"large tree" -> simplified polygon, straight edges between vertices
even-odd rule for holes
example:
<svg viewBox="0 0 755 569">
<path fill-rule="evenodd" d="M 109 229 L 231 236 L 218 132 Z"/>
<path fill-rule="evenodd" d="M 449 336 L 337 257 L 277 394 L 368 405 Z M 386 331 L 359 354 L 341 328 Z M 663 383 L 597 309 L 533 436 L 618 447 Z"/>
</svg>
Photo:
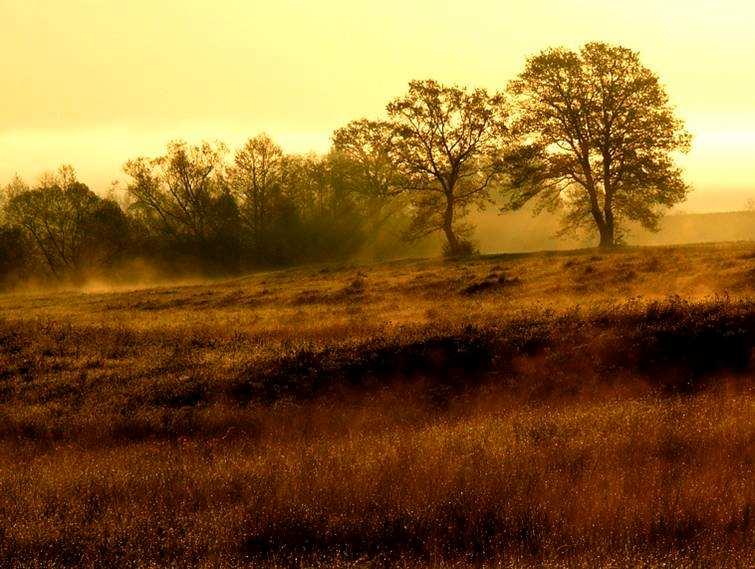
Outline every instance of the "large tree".
<svg viewBox="0 0 755 569">
<path fill-rule="evenodd" d="M 689 150 L 690 137 L 669 103 L 669 99 L 657 76 L 641 63 L 638 53 L 627 48 L 600 43 L 588 43 L 578 52 L 565 49 L 549 49 L 529 59 L 523 72 L 509 86 L 517 102 L 518 114 L 514 129 L 525 143 L 508 156 L 515 191 L 511 206 L 518 207 L 537 195 L 543 205 L 563 204 L 566 208 L 564 231 L 583 226 L 595 226 L 599 234 L 601 247 L 613 247 L 621 235 L 621 219 L 633 220 L 653 231 L 664 209 L 685 199 L 688 189 L 674 160 L 674 154 Z"/>
<path fill-rule="evenodd" d="M 410 82 L 408 93 L 388 104 L 387 109 L 393 132 L 392 145 L 397 168 L 404 179 L 402 183 L 411 196 L 415 214 L 410 236 L 417 237 L 441 230 L 447 239 L 447 253 L 457 255 L 465 251 L 464 226 L 460 223 L 470 206 L 484 204 L 488 197 L 491 184 L 502 172 L 500 158 L 506 135 L 505 122 L 507 111 L 503 96 L 499 94 L 491 95 L 485 90 L 442 85 L 432 80 Z"/>
</svg>

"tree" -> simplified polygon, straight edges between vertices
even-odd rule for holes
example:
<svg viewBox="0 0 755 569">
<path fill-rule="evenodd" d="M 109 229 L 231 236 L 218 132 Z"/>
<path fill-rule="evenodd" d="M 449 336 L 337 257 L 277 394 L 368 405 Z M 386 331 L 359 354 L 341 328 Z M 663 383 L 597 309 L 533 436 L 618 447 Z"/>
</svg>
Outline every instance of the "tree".
<svg viewBox="0 0 755 569">
<path fill-rule="evenodd" d="M 165 255 L 192 258 L 203 263 L 206 270 L 230 270 L 238 258 L 238 211 L 235 201 L 230 194 L 225 178 L 223 158 L 225 147 L 221 144 L 203 143 L 192 147 L 181 140 L 169 144 L 165 155 L 154 158 L 141 157 L 125 163 L 124 172 L 132 178 L 127 189 L 131 203 L 129 211 L 146 229 Z"/>
<path fill-rule="evenodd" d="M 3 217 L 5 209 L 10 200 L 16 196 L 30 189 L 26 182 L 17 175 L 15 175 L 10 182 L 0 189 L 0 222 L 3 222 Z"/>
<path fill-rule="evenodd" d="M 501 152 L 505 145 L 507 109 L 502 94 L 489 95 L 485 89 L 468 90 L 464 88 L 445 86 L 431 80 L 410 82 L 407 94 L 389 103 L 387 109 L 393 132 L 392 143 L 396 166 L 403 179 L 403 187 L 410 194 L 415 214 L 409 236 L 415 238 L 440 230 L 445 234 L 448 254 L 457 255 L 469 248 L 462 237 L 466 229 L 460 222 L 471 205 L 483 205 L 488 198 L 490 186 L 502 172 Z"/>
<path fill-rule="evenodd" d="M 0 290 L 12 287 L 29 276 L 30 270 L 34 264 L 35 256 L 33 250 L 33 246 L 29 241 L 27 235 L 18 227 L 8 227 L 0 225 Z"/>
<path fill-rule="evenodd" d="M 523 144 L 507 157 L 515 192 L 509 206 L 516 208 L 538 195 L 541 207 L 563 204 L 566 208 L 564 231 L 594 224 L 600 235 L 600 247 L 613 247 L 620 236 L 622 219 L 633 220 L 654 231 L 663 209 L 684 200 L 689 190 L 673 160 L 674 153 L 688 151 L 691 139 L 670 105 L 668 97 L 657 76 L 640 62 L 638 53 L 627 48 L 600 43 L 588 43 L 578 53 L 565 49 L 549 49 L 529 59 L 523 72 L 509 86 L 518 104 L 518 114 L 514 129 Z"/>
<path fill-rule="evenodd" d="M 262 134 L 248 140 L 244 146 L 236 153 L 233 167 L 229 170 L 229 185 L 239 201 L 240 219 L 251 235 L 252 247 L 258 257 L 265 256 L 269 247 L 269 227 L 276 201 L 280 193 L 283 159 L 282 149 L 268 135 Z"/>
<path fill-rule="evenodd" d="M 8 202 L 5 208 L 5 216 L 12 227 L 19 228 L 35 246 L 51 273 L 58 278 L 81 276 L 86 270 L 100 268 L 110 265 L 125 249 L 128 243 L 128 223 L 120 208 L 112 201 L 100 198 L 85 185 L 77 180 L 74 170 L 69 166 L 63 166 L 55 174 L 45 174 L 36 188 L 27 190 L 18 185 L 18 190 Z"/>
<path fill-rule="evenodd" d="M 29 190 L 29 186 L 16 174 L 10 182 L 0 189 L 0 290 L 11 287 L 29 275 L 39 264 L 34 262 L 39 260 L 33 244 L 26 233 L 19 226 L 10 226 L 10 221 L 7 217 L 7 206 L 14 197 Z"/>
<path fill-rule="evenodd" d="M 371 239 L 376 239 L 385 223 L 406 205 L 402 199 L 402 178 L 396 168 L 392 154 L 394 133 L 391 125 L 384 121 L 373 121 L 360 118 L 335 131 L 332 137 L 333 149 L 329 158 L 351 194 L 356 197 L 367 224 L 366 232 Z"/>
<path fill-rule="evenodd" d="M 225 185 L 222 179 L 222 161 L 223 147 L 206 143 L 196 146 L 190 146 L 184 141 L 169 142 L 166 154 L 152 159 L 143 157 L 128 161 L 123 170 L 133 179 L 127 189 L 132 200 L 131 209 L 146 218 L 150 226 L 161 229 L 164 234 L 175 236 L 187 236 L 198 241 L 207 240 L 208 214 L 212 201 L 224 193 Z"/>
<path fill-rule="evenodd" d="M 328 167 L 327 160 L 322 156 L 312 153 L 298 155 L 296 154 L 284 156 L 282 182 L 284 195 L 293 202 L 303 219 L 308 219 L 325 215 L 328 205 L 328 199 L 331 189 L 328 182 Z"/>
<path fill-rule="evenodd" d="M 353 165 L 341 155 L 332 152 L 324 156 L 311 154 L 286 156 L 284 162 L 282 188 L 282 204 L 294 210 L 298 223 L 289 230 L 278 233 L 292 244 L 297 243 L 297 259 L 324 260 L 342 258 L 355 252 L 363 242 L 363 216 L 356 203 L 354 189 L 348 181 Z M 284 217 L 286 223 L 293 221 Z"/>
</svg>

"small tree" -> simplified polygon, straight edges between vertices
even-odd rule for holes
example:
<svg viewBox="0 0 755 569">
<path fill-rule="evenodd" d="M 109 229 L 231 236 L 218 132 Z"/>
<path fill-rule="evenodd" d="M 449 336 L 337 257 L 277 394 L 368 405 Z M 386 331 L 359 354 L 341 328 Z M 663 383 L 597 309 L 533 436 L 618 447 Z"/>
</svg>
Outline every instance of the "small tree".
<svg viewBox="0 0 755 569">
<path fill-rule="evenodd" d="M 223 158 L 225 151 L 224 145 L 204 143 L 193 147 L 180 140 L 169 144 L 165 155 L 154 158 L 141 157 L 127 162 L 123 171 L 132 178 L 128 188 L 130 203 L 129 210 L 135 217 L 137 222 L 146 228 L 157 247 L 169 256 L 187 257 L 202 262 L 205 270 L 218 271 L 233 270 L 238 260 L 238 209 L 235 201 L 230 195 L 225 178 Z"/>
<path fill-rule="evenodd" d="M 446 236 L 448 253 L 456 256 L 469 248 L 463 239 L 465 229 L 461 222 L 469 207 L 476 204 L 482 206 L 489 197 L 490 184 L 502 173 L 501 151 L 504 146 L 506 109 L 502 94 L 489 95 L 485 89 L 468 90 L 464 88 L 445 86 L 431 80 L 410 82 L 408 94 L 389 103 L 387 109 L 393 133 L 392 144 L 396 166 L 403 179 L 403 188 L 410 193 L 415 214 L 409 236 L 413 239 L 440 230 Z"/>
<path fill-rule="evenodd" d="M 248 140 L 244 146 L 236 153 L 234 163 L 229 172 L 229 184 L 239 203 L 240 219 L 249 233 L 253 250 L 258 259 L 266 257 L 269 247 L 269 229 L 274 208 L 279 197 L 282 173 L 283 155 L 282 149 L 267 135 L 262 134 Z"/>
<path fill-rule="evenodd" d="M 330 157 L 331 163 L 338 165 L 337 169 L 343 183 L 359 205 L 366 224 L 366 233 L 370 239 L 376 239 L 387 222 L 406 206 L 406 200 L 402 199 L 402 178 L 396 168 L 392 154 L 393 148 L 393 130 L 390 124 L 384 121 L 372 121 L 365 118 L 351 122 L 335 131 L 332 137 L 333 147 Z"/>
<path fill-rule="evenodd" d="M 111 264 L 128 247 L 128 222 L 116 203 L 99 197 L 84 184 L 78 181 L 71 166 L 63 166 L 54 174 L 47 174 L 43 176 L 38 187 L 31 189 L 20 188 L 6 204 L 5 215 L 9 224 L 20 229 L 34 246 L 53 275 L 59 278 L 81 276 L 86 270 L 102 268 Z"/>
<path fill-rule="evenodd" d="M 0 189 L 0 223 L 4 222 L 5 209 L 11 199 L 18 195 L 27 191 L 30 189 L 26 182 L 17 175 L 15 175 L 10 182 Z"/>
<path fill-rule="evenodd" d="M 515 124 L 515 132 L 522 137 L 524 145 L 509 155 L 509 166 L 516 191 L 510 205 L 516 209 L 537 195 L 543 205 L 564 204 L 567 211 L 564 230 L 592 224 L 598 229 L 600 247 L 611 247 L 616 243 L 621 219 L 633 220 L 654 231 L 663 209 L 685 200 L 688 189 L 673 159 L 674 153 L 688 151 L 691 139 L 680 120 L 676 118 L 665 91 L 654 73 L 642 65 L 636 51 L 603 43 L 588 43 L 578 53 L 565 49 L 549 49 L 529 59 L 523 72 L 509 87 L 516 98 L 519 112 Z"/>
</svg>

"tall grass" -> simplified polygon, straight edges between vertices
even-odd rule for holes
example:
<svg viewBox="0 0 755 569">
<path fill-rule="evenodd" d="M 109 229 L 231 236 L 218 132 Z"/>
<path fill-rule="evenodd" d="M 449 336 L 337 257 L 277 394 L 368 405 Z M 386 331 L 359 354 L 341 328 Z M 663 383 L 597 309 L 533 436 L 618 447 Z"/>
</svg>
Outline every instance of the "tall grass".
<svg viewBox="0 0 755 569">
<path fill-rule="evenodd" d="M 335 328 L 327 318 L 296 335 L 283 328 L 205 325 L 200 306 L 187 321 L 142 324 L 145 312 L 132 304 L 175 302 L 217 302 L 246 306 L 245 293 L 219 285 L 161 294 L 160 290 L 87 297 L 66 305 L 58 295 L 25 299 L 38 309 L 25 317 L 8 309 L 0 323 L 0 567 L 238 567 L 379 567 L 749 567 L 755 540 L 753 359 L 755 309 L 747 295 L 655 301 L 637 300 L 593 307 L 508 309 L 505 294 L 526 294 L 528 284 L 486 277 L 501 260 L 490 260 L 481 274 L 453 284 L 444 317 L 385 326 L 360 320 Z M 384 311 L 391 295 L 386 282 L 377 294 L 368 275 L 357 292 L 338 281 L 302 304 L 300 290 L 278 290 L 271 310 L 319 314 L 322 306 L 346 310 L 375 303 Z M 606 268 L 584 256 L 565 269 L 589 284 L 583 265 L 599 265 L 593 277 L 608 280 Z M 395 295 L 405 294 L 422 270 L 411 266 Z M 472 293 L 463 291 L 472 282 L 493 282 Z M 128 316 L 109 322 L 92 313 Z M 78 320 L 76 302 L 89 307 Z M 104 309 L 121 301 L 131 308 Z"/>
<path fill-rule="evenodd" d="M 3 521 L 0 548 L 3 564 L 113 566 L 127 563 L 188 565 L 328 559 L 433 562 L 460 560 L 484 562 L 497 558 L 563 561 L 579 557 L 709 559 L 721 566 L 744 566 L 753 541 L 752 451 L 755 434 L 751 393 L 725 385 L 703 395 L 624 399 L 618 405 L 610 390 L 591 400 L 512 407 L 505 393 L 486 391 L 441 411 L 411 393 L 387 393 L 356 402 L 323 401 L 302 406 L 280 405 L 261 420 L 256 436 L 151 440 L 116 446 L 79 446 L 73 441 L 51 444 L 5 441 L 1 446 L 0 517 Z"/>
</svg>

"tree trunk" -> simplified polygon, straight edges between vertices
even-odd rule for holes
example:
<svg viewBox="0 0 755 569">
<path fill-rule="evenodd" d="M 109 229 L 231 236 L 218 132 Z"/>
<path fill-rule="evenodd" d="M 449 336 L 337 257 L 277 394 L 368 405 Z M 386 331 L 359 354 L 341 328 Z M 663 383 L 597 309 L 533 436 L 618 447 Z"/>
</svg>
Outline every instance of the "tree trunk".
<svg viewBox="0 0 755 569">
<path fill-rule="evenodd" d="M 615 226 L 613 216 L 613 201 L 610 189 L 606 190 L 606 196 L 603 215 L 603 227 L 600 233 L 600 247 L 606 249 L 616 246 Z"/>
<path fill-rule="evenodd" d="M 599 247 L 603 249 L 613 248 L 615 245 L 614 226 L 612 221 L 602 223 L 603 224 L 599 225 L 600 241 Z"/>
<path fill-rule="evenodd" d="M 584 167 L 585 176 L 588 182 L 585 186 L 590 200 L 590 211 L 600 234 L 600 248 L 610 248 L 614 246 L 613 220 L 608 218 L 601 209 L 598 200 L 598 195 L 592 177 L 592 173 L 589 168 L 589 164 L 585 164 Z"/>
<path fill-rule="evenodd" d="M 604 230 L 601 234 L 601 248 L 610 248 L 615 246 L 615 227 L 612 203 L 612 192 L 609 186 L 606 185 L 606 189 L 604 205 Z"/>
<path fill-rule="evenodd" d="M 451 256 L 455 256 L 459 254 L 461 248 L 460 243 L 458 238 L 455 234 L 452 228 L 444 224 L 443 230 L 445 234 L 448 244 L 448 251 Z"/>
<path fill-rule="evenodd" d="M 443 220 L 443 231 L 446 237 L 448 244 L 448 253 L 452 256 L 458 255 L 461 251 L 460 242 L 453 229 L 454 201 L 453 196 L 446 194 L 446 207 Z"/>
</svg>

